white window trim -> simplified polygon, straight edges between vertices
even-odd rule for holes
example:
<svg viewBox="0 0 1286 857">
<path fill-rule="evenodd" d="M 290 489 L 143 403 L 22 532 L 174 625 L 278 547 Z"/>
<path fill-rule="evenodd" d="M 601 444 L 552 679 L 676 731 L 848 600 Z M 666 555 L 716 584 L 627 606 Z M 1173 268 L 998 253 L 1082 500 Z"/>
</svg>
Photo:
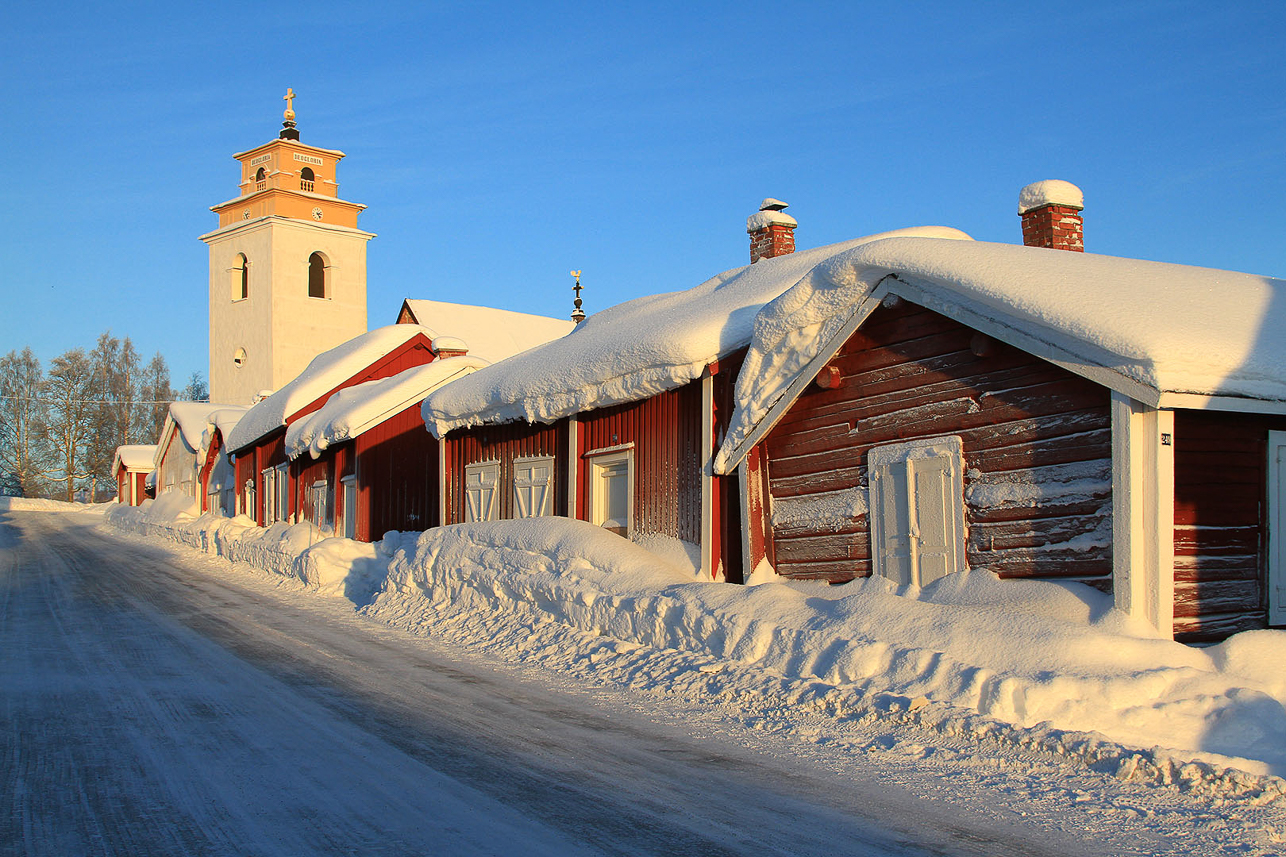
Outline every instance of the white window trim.
<svg viewBox="0 0 1286 857">
<path fill-rule="evenodd" d="M 626 463 L 626 491 L 627 501 L 625 538 L 633 538 L 635 523 L 635 475 L 634 452 L 632 448 L 594 455 L 585 455 L 588 466 L 588 504 L 589 522 L 597 526 L 603 526 L 607 521 L 603 505 L 606 501 L 606 494 L 603 487 L 602 473 L 605 468 L 623 461 Z"/>
<path fill-rule="evenodd" d="M 512 518 L 549 516 L 553 514 L 554 470 L 555 460 L 554 456 L 528 456 L 515 458 L 513 462 L 513 477 L 511 486 Z M 523 506 L 520 502 L 520 489 L 528 486 L 520 484 L 519 471 L 527 467 L 543 466 L 547 466 L 549 475 L 541 509 L 526 516 L 520 515 L 520 510 Z"/>
<path fill-rule="evenodd" d="M 493 460 L 482 462 L 476 462 L 466 465 L 464 469 L 464 490 L 463 521 L 467 523 L 489 521 L 498 519 L 499 498 L 501 477 L 499 461 Z M 475 517 L 472 513 L 472 507 L 469 501 L 470 490 L 469 483 L 469 476 L 475 473 L 490 473 L 494 474 L 490 484 L 491 490 L 489 508 L 483 511 L 481 517 Z"/>
<path fill-rule="evenodd" d="M 1286 431 L 1268 431 L 1268 470 L 1267 489 L 1268 531 L 1267 535 L 1268 551 L 1268 621 L 1270 625 L 1286 624 L 1286 503 L 1282 493 L 1286 490 L 1286 455 Z"/>
<path fill-rule="evenodd" d="M 943 495 L 946 507 L 941 510 L 949 532 L 945 533 L 947 575 L 967 568 L 964 504 L 963 499 L 963 442 L 961 437 L 953 435 L 871 447 L 868 453 L 868 463 L 870 547 L 873 573 L 898 583 L 923 586 L 933 581 L 923 579 L 918 548 L 921 541 L 918 524 L 919 511 L 913 481 L 915 460 L 948 459 L 947 477 L 950 481 Z M 907 509 L 910 531 L 904 534 L 908 541 L 908 579 L 903 580 L 900 570 L 887 567 L 885 557 L 887 523 L 884 519 L 883 493 L 890 474 L 900 468 L 905 474 L 906 495 L 898 499 L 908 504 Z"/>
<path fill-rule="evenodd" d="M 341 478 L 340 483 L 343 502 L 336 512 L 336 532 L 346 538 L 356 539 L 356 474 L 351 474 Z M 349 501 L 350 490 L 351 488 L 352 499 L 351 508 Z"/>
<path fill-rule="evenodd" d="M 333 532 L 334 522 L 330 507 L 331 500 L 328 481 L 324 479 L 314 480 L 310 487 L 312 503 L 312 523 L 324 532 L 328 530 Z"/>
<path fill-rule="evenodd" d="M 1144 618 L 1165 635 L 1174 636 L 1174 412 L 1157 409 L 1114 391 L 1111 404 L 1113 495 L 1113 589 L 1115 606 L 1129 615 Z"/>
<path fill-rule="evenodd" d="M 283 463 L 274 468 L 275 473 L 274 504 L 277 512 L 276 521 L 287 521 L 289 517 L 289 463 Z"/>
</svg>

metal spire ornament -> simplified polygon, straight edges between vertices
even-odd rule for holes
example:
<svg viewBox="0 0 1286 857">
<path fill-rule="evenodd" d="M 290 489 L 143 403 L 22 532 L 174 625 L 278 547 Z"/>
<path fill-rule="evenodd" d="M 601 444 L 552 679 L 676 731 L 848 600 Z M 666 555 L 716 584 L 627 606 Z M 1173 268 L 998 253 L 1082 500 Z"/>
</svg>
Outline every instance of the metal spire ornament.
<svg viewBox="0 0 1286 857">
<path fill-rule="evenodd" d="M 585 313 L 582 309 L 582 301 L 580 294 L 583 288 L 580 283 L 580 277 L 582 272 L 579 270 L 574 270 L 569 272 L 575 279 L 575 284 L 572 290 L 575 292 L 574 309 L 571 315 L 571 319 L 577 324 L 581 323 L 586 317 Z"/>
</svg>

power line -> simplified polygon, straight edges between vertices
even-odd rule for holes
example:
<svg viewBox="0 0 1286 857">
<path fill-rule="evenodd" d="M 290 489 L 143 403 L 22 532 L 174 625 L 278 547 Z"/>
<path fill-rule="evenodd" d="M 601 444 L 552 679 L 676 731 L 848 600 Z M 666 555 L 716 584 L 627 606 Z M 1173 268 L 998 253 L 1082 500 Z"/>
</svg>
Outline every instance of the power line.
<svg viewBox="0 0 1286 857">
<path fill-rule="evenodd" d="M 178 399 L 151 401 L 132 401 L 89 399 L 50 399 L 4 395 L 0 395 L 0 399 L 25 402 L 35 402 L 55 404 L 91 404 L 114 405 L 167 405 L 178 402 L 209 403 L 208 400 L 182 400 Z"/>
</svg>

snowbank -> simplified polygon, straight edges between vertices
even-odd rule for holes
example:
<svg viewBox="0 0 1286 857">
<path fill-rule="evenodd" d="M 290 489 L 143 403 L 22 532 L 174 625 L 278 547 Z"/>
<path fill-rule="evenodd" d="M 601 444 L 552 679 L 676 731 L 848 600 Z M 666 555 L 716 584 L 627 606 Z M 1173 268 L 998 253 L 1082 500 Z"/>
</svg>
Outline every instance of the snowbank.
<svg viewBox="0 0 1286 857">
<path fill-rule="evenodd" d="M 887 717 L 975 740 L 998 740 L 1068 756 L 1125 778 L 1262 801 L 1279 799 L 1286 787 L 1275 775 L 1286 770 L 1286 681 L 1275 667 L 1286 657 L 1286 632 L 1245 633 L 1204 651 L 1162 639 L 1112 609 L 1108 597 L 1080 584 L 1001 580 L 989 572 L 971 571 L 945 577 L 920 591 L 875 578 L 840 586 L 784 581 L 765 569 L 744 586 L 694 581 L 691 571 L 587 523 L 556 517 L 449 526 L 418 534 L 391 534 L 376 546 L 320 538 L 307 524 L 257 529 L 246 520 L 202 519 L 147 524 L 147 512 L 118 506 L 107 514 L 115 526 L 166 535 L 210 552 L 303 580 L 317 590 L 346 595 L 371 615 L 395 626 L 435 635 L 451 633 L 538 659 L 549 669 L 572 669 L 589 657 L 616 683 L 680 693 L 715 693 L 729 701 L 754 697 L 847 718 Z"/>
<path fill-rule="evenodd" d="M 816 266 L 837 255 L 882 238 L 913 235 L 968 239 L 964 232 L 944 227 L 919 227 L 885 233 L 769 259 L 720 274 L 692 289 L 640 298 L 594 313 L 567 335 L 458 380 L 427 397 L 423 407 L 424 421 L 438 438 L 458 427 L 516 421 L 547 423 L 577 412 L 642 399 L 680 386 L 699 377 L 709 363 L 748 344 L 754 319 L 764 304 L 780 295 Z"/>
<path fill-rule="evenodd" d="M 182 505 L 175 494 L 167 493 L 156 501 L 147 501 L 138 507 L 116 505 L 105 513 L 106 522 L 118 528 L 143 535 L 163 537 L 234 562 L 247 563 L 266 572 L 296 579 L 323 594 L 343 596 L 357 604 L 365 603 L 386 575 L 391 553 L 414 539 L 390 532 L 382 543 L 368 544 L 329 536 L 309 523 L 291 524 L 277 523 L 263 529 L 243 514 L 231 519 L 212 513 L 195 516 L 195 507 Z"/>
<path fill-rule="evenodd" d="M 106 503 L 90 504 L 35 498 L 27 498 L 0 496 L 0 511 L 92 512 L 103 512 L 118 505 L 114 500 Z"/>
</svg>

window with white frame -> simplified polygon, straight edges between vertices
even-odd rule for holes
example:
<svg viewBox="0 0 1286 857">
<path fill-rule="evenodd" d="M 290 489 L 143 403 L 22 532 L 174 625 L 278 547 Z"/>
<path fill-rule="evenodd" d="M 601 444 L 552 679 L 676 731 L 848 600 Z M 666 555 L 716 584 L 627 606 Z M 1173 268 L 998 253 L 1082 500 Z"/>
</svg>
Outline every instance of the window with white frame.
<svg viewBox="0 0 1286 857">
<path fill-rule="evenodd" d="M 634 492 L 633 449 L 588 456 L 589 472 L 589 500 L 590 522 L 628 538 L 633 533 L 633 498 Z"/>
<path fill-rule="evenodd" d="M 355 539 L 357 526 L 357 480 L 355 474 L 341 478 L 342 502 L 339 517 L 340 522 L 339 529 L 344 538 Z"/>
<path fill-rule="evenodd" d="M 277 493 L 275 489 L 276 477 L 276 472 L 274 468 L 266 468 L 261 471 L 261 476 L 263 484 L 263 519 L 265 526 L 269 525 L 277 521 L 276 501 Z"/>
<path fill-rule="evenodd" d="M 1286 624 L 1286 431 L 1268 431 L 1268 477 L 1267 481 L 1268 543 L 1268 620 L 1270 625 Z"/>
<path fill-rule="evenodd" d="M 312 508 L 311 522 L 322 530 L 333 530 L 333 511 L 329 486 L 327 480 L 316 480 L 310 487 L 310 496 Z"/>
<path fill-rule="evenodd" d="M 924 586 L 936 579 L 965 568 L 965 526 L 963 496 L 963 443 L 958 435 L 873 447 L 868 454 L 869 506 L 871 553 L 875 573 L 902 585 Z"/>
<path fill-rule="evenodd" d="M 275 505 L 277 516 L 275 520 L 282 521 L 288 520 L 290 511 L 289 506 L 289 463 L 282 463 L 275 468 L 275 482 L 274 487 Z"/>
<path fill-rule="evenodd" d="M 512 497 L 513 501 L 513 517 L 520 518 L 553 515 L 553 479 L 554 457 L 526 457 L 515 459 L 513 465 L 514 472 Z"/>
<path fill-rule="evenodd" d="M 465 522 L 489 521 L 498 518 L 498 487 L 500 471 L 500 462 L 486 462 L 466 465 L 465 470 Z"/>
</svg>

